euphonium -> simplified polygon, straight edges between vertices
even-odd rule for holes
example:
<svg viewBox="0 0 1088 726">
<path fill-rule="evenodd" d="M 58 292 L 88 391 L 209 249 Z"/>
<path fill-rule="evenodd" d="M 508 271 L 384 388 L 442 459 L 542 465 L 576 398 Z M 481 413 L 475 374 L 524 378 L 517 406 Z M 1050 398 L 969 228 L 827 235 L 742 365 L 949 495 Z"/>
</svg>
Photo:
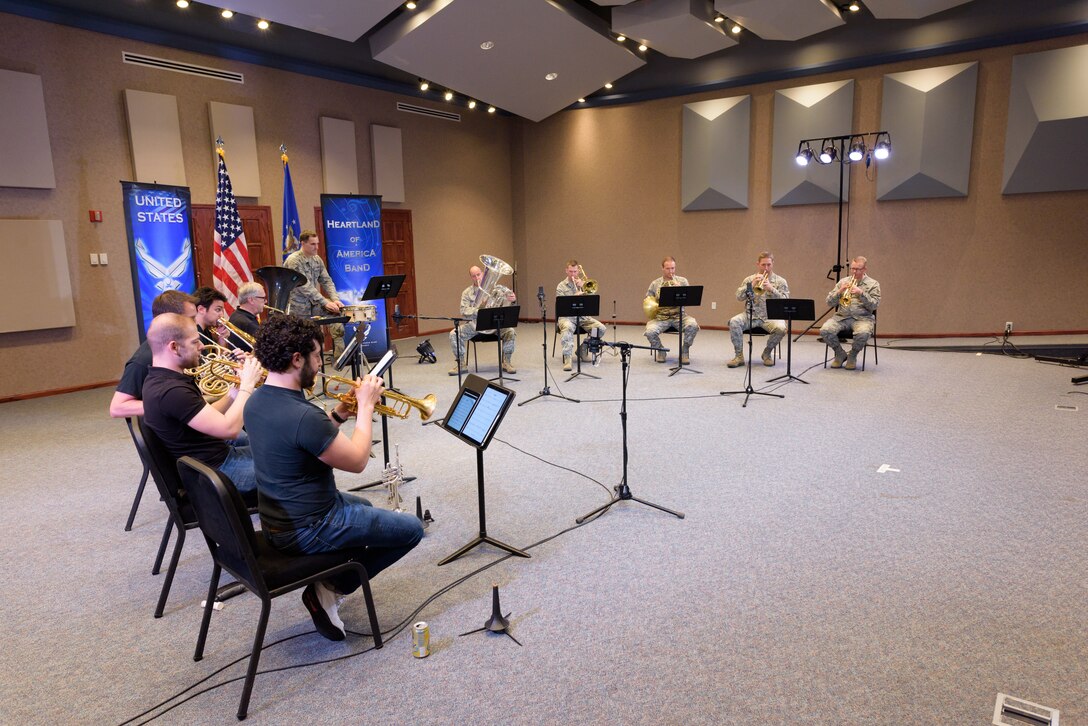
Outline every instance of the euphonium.
<svg viewBox="0 0 1088 726">
<path fill-rule="evenodd" d="M 429 394 L 421 399 L 410 397 L 397 391 L 387 390 L 381 395 L 395 402 L 392 406 L 379 402 L 375 407 L 375 412 L 381 415 L 407 419 L 413 407 L 418 410 L 422 421 L 429 420 L 437 405 L 437 397 L 433 394 Z M 344 403 L 352 413 L 357 412 L 357 401 L 353 392 L 355 385 L 355 381 L 342 377 L 324 373 L 318 371 L 317 375 L 323 376 L 323 391 L 325 395 Z M 345 392 L 330 390 L 330 383 L 343 385 L 350 388 Z"/>
<path fill-rule="evenodd" d="M 227 317 L 221 317 L 218 321 L 219 324 L 229 330 L 236 337 L 246 343 L 251 351 L 253 350 L 255 342 L 255 338 L 231 323 Z"/>
<path fill-rule="evenodd" d="M 581 264 L 578 264 L 579 278 L 583 283 L 582 289 L 585 294 L 596 294 L 599 288 L 597 280 L 588 278 Z"/>
</svg>

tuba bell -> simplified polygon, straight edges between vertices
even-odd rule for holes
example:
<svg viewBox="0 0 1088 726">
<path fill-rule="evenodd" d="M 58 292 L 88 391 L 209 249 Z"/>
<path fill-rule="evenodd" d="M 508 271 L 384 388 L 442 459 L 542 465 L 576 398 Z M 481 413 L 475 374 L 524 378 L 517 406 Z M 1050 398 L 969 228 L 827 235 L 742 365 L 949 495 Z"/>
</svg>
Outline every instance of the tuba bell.
<svg viewBox="0 0 1088 726">
<path fill-rule="evenodd" d="M 485 273 L 480 285 L 480 289 L 477 294 L 475 307 L 484 308 L 501 306 L 504 299 L 503 295 L 495 296 L 495 288 L 500 278 L 504 276 L 513 274 L 514 270 L 509 264 L 498 258 L 490 255 L 481 255 L 479 259 L 485 269 Z"/>
<path fill-rule="evenodd" d="M 294 288 L 306 284 L 307 280 L 306 276 L 289 268 L 277 266 L 265 266 L 256 270 L 255 274 L 266 283 L 268 297 L 266 307 L 269 311 L 282 312 L 289 311 L 290 294 Z"/>
</svg>

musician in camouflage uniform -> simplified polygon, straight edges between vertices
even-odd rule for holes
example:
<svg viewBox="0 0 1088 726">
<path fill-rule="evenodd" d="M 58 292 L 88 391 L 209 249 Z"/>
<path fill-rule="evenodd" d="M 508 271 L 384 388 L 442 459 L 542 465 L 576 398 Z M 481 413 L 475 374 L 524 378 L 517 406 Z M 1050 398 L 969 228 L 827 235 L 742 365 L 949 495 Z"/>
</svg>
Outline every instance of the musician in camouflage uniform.
<svg viewBox="0 0 1088 726">
<path fill-rule="evenodd" d="M 658 307 L 655 318 L 647 322 L 644 335 L 653 347 L 663 347 L 660 338 L 661 333 L 670 330 L 677 330 L 681 328 L 678 307 Z M 662 276 L 653 281 L 648 288 L 647 297 L 659 299 L 660 289 L 665 286 L 689 286 L 687 278 L 675 275 L 676 263 L 674 257 L 666 256 L 662 263 Z M 686 366 L 689 362 L 689 350 L 699 330 L 698 322 L 692 317 L 686 314 L 682 322 L 683 340 L 680 356 L 681 362 Z M 666 352 L 655 352 L 656 361 L 663 364 L 666 359 Z"/>
<path fill-rule="evenodd" d="M 321 257 L 318 253 L 319 239 L 314 231 L 303 231 L 299 238 L 300 248 L 287 257 L 284 266 L 306 276 L 306 283 L 293 289 L 290 295 L 289 312 L 296 316 L 306 318 L 331 314 L 335 315 L 340 314 L 344 306 Z M 342 323 L 328 326 L 334 345 L 334 356 L 338 358 L 344 348 L 344 327 Z"/>
<path fill-rule="evenodd" d="M 571 317 L 563 317 L 558 320 L 558 328 L 560 333 L 563 353 L 563 371 L 572 371 L 572 360 L 574 349 L 575 328 L 579 318 Z M 576 260 L 572 259 L 566 262 L 566 277 L 556 285 L 556 296 L 573 296 L 585 294 L 583 289 L 584 281 L 579 270 L 579 264 Z M 606 328 L 600 321 L 592 317 L 580 317 L 581 329 L 592 337 L 602 338 L 605 334 Z M 579 355 L 585 360 L 585 353 L 586 343 L 583 342 Z"/>
<path fill-rule="evenodd" d="M 879 282 L 867 276 L 867 258 L 860 256 L 851 259 L 850 269 L 851 275 L 841 280 L 827 296 L 827 305 L 837 305 L 836 313 L 820 328 L 820 338 L 833 349 L 835 357 L 831 364 L 832 368 L 856 369 L 856 355 L 863 350 L 875 328 L 875 312 L 880 302 L 881 294 Z M 852 348 L 848 353 L 843 349 L 837 336 L 840 330 L 852 330 Z"/>
<path fill-rule="evenodd" d="M 768 334 L 767 342 L 761 356 L 764 366 L 774 366 L 773 352 L 787 332 L 786 322 L 782 320 L 768 320 L 766 299 L 790 298 L 787 280 L 773 272 L 773 255 L 765 250 L 758 256 L 756 273 L 745 278 L 736 292 L 736 299 L 745 303 L 745 311 L 731 318 L 729 322 L 730 336 L 734 349 L 735 357 L 726 363 L 731 368 L 744 365 L 744 358 L 742 350 L 744 329 L 749 326 L 747 306 L 748 285 L 752 284 L 753 298 L 751 326 L 764 328 Z"/>
<path fill-rule="evenodd" d="M 495 284 L 492 290 L 492 300 L 498 300 L 497 304 L 489 304 L 487 299 L 483 298 L 480 284 L 484 277 L 484 271 L 479 266 L 472 266 L 469 271 L 473 283 L 462 292 L 460 303 L 460 317 L 466 320 L 459 326 L 460 338 L 457 334 L 458 329 L 451 330 L 449 335 L 452 354 L 456 362 L 448 374 L 452 376 L 458 375 L 458 365 L 467 370 L 467 343 L 477 332 L 490 334 L 494 334 L 494 330 L 477 331 L 475 326 L 478 310 L 482 307 L 505 307 L 518 301 L 513 291 L 500 284 Z M 511 363 L 516 343 L 516 328 L 503 328 L 502 333 L 502 359 L 501 364 L 503 372 L 513 374 L 516 370 Z"/>
</svg>

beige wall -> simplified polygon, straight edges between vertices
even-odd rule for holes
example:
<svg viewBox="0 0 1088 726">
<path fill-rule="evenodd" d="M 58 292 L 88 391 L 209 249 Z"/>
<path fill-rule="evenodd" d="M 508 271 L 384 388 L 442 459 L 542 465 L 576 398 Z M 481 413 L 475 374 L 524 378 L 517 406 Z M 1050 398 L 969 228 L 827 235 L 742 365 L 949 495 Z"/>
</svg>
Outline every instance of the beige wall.
<svg viewBox="0 0 1088 726">
<path fill-rule="evenodd" d="M 5 41 L 0 48 L 0 68 L 42 75 L 57 184 L 56 190 L 0 189 L 0 218 L 61 219 L 65 229 L 76 309 L 76 328 L 0 335 L 0 397 L 116 380 L 138 340 L 119 180 L 134 178 L 121 91 L 128 88 L 177 96 L 186 173 L 194 204 L 214 201 L 215 180 L 207 104 L 210 100 L 254 107 L 262 197 L 238 199 L 241 203 L 270 205 L 277 238 L 282 211 L 282 176 L 278 148 L 281 142 L 289 146 L 292 176 L 304 227 L 314 227 L 312 212 L 322 191 L 318 118 L 326 115 L 355 122 L 361 193 L 372 192 L 369 123 L 402 128 L 407 202 L 389 207 L 412 209 L 419 309 L 422 314 L 452 314 L 467 279 L 467 269 L 482 251 L 512 259 L 511 195 L 509 183 L 511 119 L 464 111 L 462 124 L 396 112 L 394 94 L 147 44 L 0 13 Z M 122 49 L 245 73 L 244 86 L 122 64 Z M 89 253 L 107 252 L 109 267 L 90 267 Z M 87 209 L 103 210 L 102 224 L 88 222 Z"/>
<path fill-rule="evenodd" d="M 881 331 L 883 335 L 999 332 L 1005 321 L 1013 321 L 1017 331 L 1088 330 L 1088 191 L 1001 196 L 1006 119 L 1012 55 L 1085 43 L 1088 37 L 1082 36 L 908 62 L 631 105 L 564 112 L 537 124 L 521 123 L 514 137 L 515 247 L 527 291 L 544 284 L 551 301 L 566 258 L 575 256 L 601 284 L 603 318 L 609 319 L 615 298 L 620 321 L 642 320 L 640 304 L 650 281 L 660 275 L 660 258 L 669 253 L 678 259 L 678 273 L 704 286 L 704 306 L 693 313 L 703 325 L 721 326 L 742 308 L 733 295 L 742 277 L 755 271 L 757 252 L 768 248 L 776 254 L 776 270 L 788 279 L 793 296 L 816 298 L 818 314 L 831 284 L 825 277 L 835 260 L 837 204 L 770 207 L 770 162 L 774 90 L 848 78 L 856 79 L 853 131 L 880 129 L 881 77 L 886 73 L 978 60 L 980 68 L 969 194 L 966 198 L 876 202 L 876 185 L 856 173 L 850 188 L 848 254 L 870 257 L 870 274 L 882 284 Z M 751 193 L 748 210 L 682 212 L 680 208 L 681 106 L 688 102 L 752 94 Z"/>
</svg>

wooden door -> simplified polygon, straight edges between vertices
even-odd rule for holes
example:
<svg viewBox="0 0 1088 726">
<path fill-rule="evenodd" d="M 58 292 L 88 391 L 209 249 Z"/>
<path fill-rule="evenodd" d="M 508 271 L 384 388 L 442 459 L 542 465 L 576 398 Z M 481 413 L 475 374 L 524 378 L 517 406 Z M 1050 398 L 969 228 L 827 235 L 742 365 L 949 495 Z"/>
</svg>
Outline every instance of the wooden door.
<svg viewBox="0 0 1088 726">
<path fill-rule="evenodd" d="M 386 308 L 391 340 L 418 336 L 418 323 L 417 319 L 403 320 L 398 327 L 391 319 L 395 306 L 399 306 L 400 314 L 407 316 L 417 316 L 417 304 L 414 271 L 414 252 L 411 210 L 401 209 L 382 209 L 381 215 L 383 243 L 383 275 L 402 274 L 406 277 L 397 297 L 387 301 Z M 318 205 L 314 210 L 316 226 L 321 238 L 321 253 L 327 264 L 327 260 L 322 232 L 324 228 L 322 210 Z"/>
<path fill-rule="evenodd" d="M 271 217 L 271 210 L 270 206 L 238 205 L 238 212 L 242 222 L 252 271 L 264 266 L 282 264 L 279 253 L 279 242 L 274 238 Z M 213 273 L 215 204 L 192 204 L 195 260 L 197 285 L 213 287 Z"/>
</svg>

